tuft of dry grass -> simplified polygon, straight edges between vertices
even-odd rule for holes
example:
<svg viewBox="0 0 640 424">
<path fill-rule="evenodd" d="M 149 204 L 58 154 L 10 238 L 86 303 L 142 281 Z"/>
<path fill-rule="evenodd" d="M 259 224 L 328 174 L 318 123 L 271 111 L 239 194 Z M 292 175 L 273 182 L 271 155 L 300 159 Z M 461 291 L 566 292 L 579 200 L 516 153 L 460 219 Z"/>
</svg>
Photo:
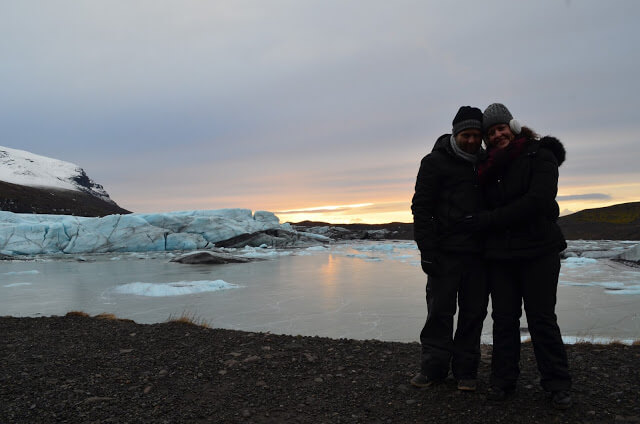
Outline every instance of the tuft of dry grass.
<svg viewBox="0 0 640 424">
<path fill-rule="evenodd" d="M 82 311 L 70 311 L 65 314 L 66 317 L 80 316 L 78 317 L 89 317 L 89 314 L 86 313 Z"/>
<path fill-rule="evenodd" d="M 170 315 L 167 322 L 172 323 L 179 323 L 197 326 L 205 328 L 210 328 L 210 324 L 206 319 L 196 317 L 195 314 L 184 311 L 181 315 L 177 317 Z"/>
<path fill-rule="evenodd" d="M 100 313 L 102 314 L 95 315 L 94 318 L 98 319 L 115 320 L 119 320 L 114 314 L 106 313 Z"/>
<path fill-rule="evenodd" d="M 634 346 L 640 346 L 640 340 L 636 340 L 631 344 Z"/>
</svg>

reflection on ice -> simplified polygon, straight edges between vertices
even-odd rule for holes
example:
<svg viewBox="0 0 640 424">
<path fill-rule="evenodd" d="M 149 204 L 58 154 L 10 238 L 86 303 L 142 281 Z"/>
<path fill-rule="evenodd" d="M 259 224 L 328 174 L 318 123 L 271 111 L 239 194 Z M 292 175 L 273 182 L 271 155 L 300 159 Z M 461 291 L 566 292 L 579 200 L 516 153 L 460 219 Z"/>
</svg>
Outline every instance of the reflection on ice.
<svg viewBox="0 0 640 424">
<path fill-rule="evenodd" d="M 205 292 L 211 292 L 240 287 L 236 285 L 228 283 L 222 280 L 214 281 L 185 281 L 166 283 L 153 283 L 135 282 L 118 286 L 112 291 L 119 294 L 130 294 L 142 296 L 156 297 L 179 296 Z"/>
</svg>

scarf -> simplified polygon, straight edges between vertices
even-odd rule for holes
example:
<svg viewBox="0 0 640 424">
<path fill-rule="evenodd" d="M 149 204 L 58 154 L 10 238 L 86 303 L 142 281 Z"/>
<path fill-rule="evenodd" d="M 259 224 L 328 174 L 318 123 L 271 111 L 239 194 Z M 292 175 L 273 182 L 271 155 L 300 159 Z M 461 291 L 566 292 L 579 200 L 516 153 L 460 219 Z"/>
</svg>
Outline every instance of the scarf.
<svg viewBox="0 0 640 424">
<path fill-rule="evenodd" d="M 474 164 L 478 162 L 478 154 L 471 154 L 464 151 L 458 146 L 456 141 L 454 135 L 451 135 L 450 140 L 450 144 L 455 154 L 459 157 Z"/>
<path fill-rule="evenodd" d="M 502 149 L 496 148 L 492 148 L 488 150 L 487 160 L 479 164 L 478 173 L 481 184 L 484 184 L 491 180 L 495 179 L 504 172 L 504 170 L 508 164 L 522 154 L 527 144 L 528 139 L 524 137 L 520 137 L 511 142 L 506 148 Z"/>
</svg>

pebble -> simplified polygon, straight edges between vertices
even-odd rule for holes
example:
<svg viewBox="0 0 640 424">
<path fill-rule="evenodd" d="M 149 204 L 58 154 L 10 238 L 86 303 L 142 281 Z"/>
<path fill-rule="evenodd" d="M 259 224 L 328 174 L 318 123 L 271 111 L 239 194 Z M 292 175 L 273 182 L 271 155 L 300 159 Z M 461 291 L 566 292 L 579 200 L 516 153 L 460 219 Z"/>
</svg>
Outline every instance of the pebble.
<svg viewBox="0 0 640 424">
<path fill-rule="evenodd" d="M 406 404 L 409 405 L 416 403 L 416 400 L 412 399 L 408 399 L 407 401 L 406 399 Z"/>
<path fill-rule="evenodd" d="M 324 380 L 320 377 L 317 378 L 316 377 L 314 381 L 320 383 L 322 383 Z"/>
<path fill-rule="evenodd" d="M 219 371 L 218 372 L 219 375 L 223 375 L 227 374 L 227 370 L 224 369 Z"/>
<path fill-rule="evenodd" d="M 144 394 L 148 394 L 152 390 L 152 386 L 146 386 L 143 391 Z"/>
<path fill-rule="evenodd" d="M 247 363 L 252 362 L 259 361 L 261 358 L 259 356 L 253 355 L 244 359 L 243 362 Z"/>
</svg>

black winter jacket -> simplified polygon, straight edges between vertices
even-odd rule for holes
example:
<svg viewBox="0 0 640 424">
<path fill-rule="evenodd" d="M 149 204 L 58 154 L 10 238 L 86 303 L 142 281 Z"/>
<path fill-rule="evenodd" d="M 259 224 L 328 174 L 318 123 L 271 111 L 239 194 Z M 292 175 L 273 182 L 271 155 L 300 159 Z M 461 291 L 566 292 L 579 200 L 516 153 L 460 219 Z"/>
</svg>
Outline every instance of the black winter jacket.
<svg viewBox="0 0 640 424">
<path fill-rule="evenodd" d="M 483 237 L 478 234 L 456 232 L 456 224 L 465 216 L 486 209 L 475 165 L 457 156 L 450 145 L 450 134 L 445 134 L 438 138 L 431 153 L 423 157 L 416 181 L 415 192 L 412 201 L 412 211 L 414 219 L 414 237 L 421 251 L 481 253 L 483 249 Z"/>
<path fill-rule="evenodd" d="M 529 139 L 520 155 L 511 161 L 486 183 L 484 190 L 487 203 L 490 210 L 489 215 L 490 228 L 486 243 L 486 257 L 504 259 L 533 257 L 554 251 L 559 252 L 566 248 L 566 242 L 557 222 L 559 215 L 559 207 L 555 199 L 558 185 L 558 167 L 565 161 L 566 153 L 561 142 L 556 138 L 547 136 L 539 140 Z"/>
</svg>

